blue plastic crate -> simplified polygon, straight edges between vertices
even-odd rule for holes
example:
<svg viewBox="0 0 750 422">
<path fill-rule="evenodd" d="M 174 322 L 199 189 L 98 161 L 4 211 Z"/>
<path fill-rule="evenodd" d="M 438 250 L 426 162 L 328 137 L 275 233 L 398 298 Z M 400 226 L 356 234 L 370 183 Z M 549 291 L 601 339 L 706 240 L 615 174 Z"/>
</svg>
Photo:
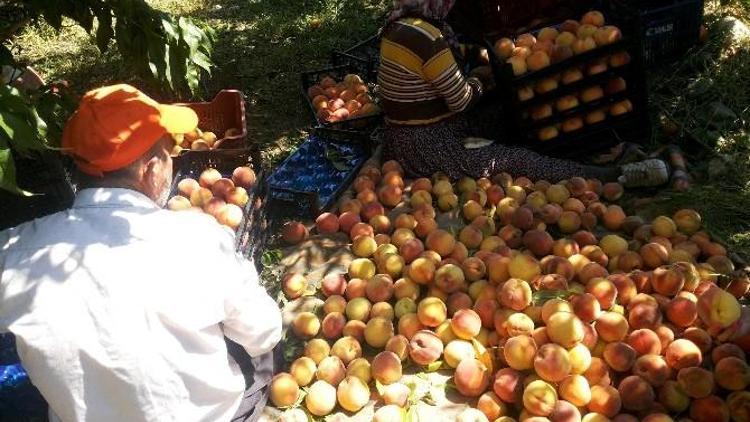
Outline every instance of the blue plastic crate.
<svg viewBox="0 0 750 422">
<path fill-rule="evenodd" d="M 340 142 L 329 140 L 317 135 L 312 135 L 268 177 L 271 203 L 281 211 L 287 211 L 293 214 L 305 214 L 313 216 L 330 207 L 342 192 L 351 182 L 359 169 L 369 155 L 364 145 L 356 142 Z"/>
<path fill-rule="evenodd" d="M 27 373 L 20 363 L 16 349 L 14 336 L 9 333 L 1 333 L 0 338 L 0 420 L 46 420 L 48 405 L 31 381 Z"/>
</svg>

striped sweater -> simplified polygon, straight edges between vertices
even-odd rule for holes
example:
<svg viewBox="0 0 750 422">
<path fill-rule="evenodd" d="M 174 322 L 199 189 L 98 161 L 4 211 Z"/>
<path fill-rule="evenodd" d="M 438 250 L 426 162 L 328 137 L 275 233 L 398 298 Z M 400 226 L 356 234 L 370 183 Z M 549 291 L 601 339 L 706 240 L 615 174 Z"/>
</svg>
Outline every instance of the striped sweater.
<svg viewBox="0 0 750 422">
<path fill-rule="evenodd" d="M 473 78 L 466 79 L 461 73 L 450 48 L 439 29 L 424 20 L 413 18 L 406 18 L 393 23 L 384 31 L 381 43 L 381 62 L 378 75 L 379 93 L 387 121 L 394 124 L 409 125 L 423 125 L 437 122 L 465 110 L 475 102 L 481 94 L 481 83 Z"/>
</svg>

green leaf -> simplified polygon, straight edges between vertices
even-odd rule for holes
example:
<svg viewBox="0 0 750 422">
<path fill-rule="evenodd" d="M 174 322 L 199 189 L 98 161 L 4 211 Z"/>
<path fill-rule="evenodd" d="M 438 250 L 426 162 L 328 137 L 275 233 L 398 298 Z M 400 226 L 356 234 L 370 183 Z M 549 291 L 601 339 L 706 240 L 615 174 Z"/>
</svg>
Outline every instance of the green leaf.
<svg viewBox="0 0 750 422">
<path fill-rule="evenodd" d="M 37 135 L 31 125 L 26 121 L 18 116 L 17 114 L 6 112 L 0 109 L 0 133 L 4 134 L 13 146 L 19 149 L 19 151 L 26 151 L 40 148 L 33 141 L 38 139 Z"/>
<path fill-rule="evenodd" d="M 426 365 L 426 372 L 435 372 L 439 370 L 443 365 L 443 361 L 439 360 Z"/>
<path fill-rule="evenodd" d="M 19 188 L 16 182 L 16 171 L 12 155 L 10 150 L 7 146 L 0 143 L 0 188 L 14 193 L 26 196 L 31 196 L 31 193 Z M 0 142 L 2 139 L 0 136 Z"/>
</svg>

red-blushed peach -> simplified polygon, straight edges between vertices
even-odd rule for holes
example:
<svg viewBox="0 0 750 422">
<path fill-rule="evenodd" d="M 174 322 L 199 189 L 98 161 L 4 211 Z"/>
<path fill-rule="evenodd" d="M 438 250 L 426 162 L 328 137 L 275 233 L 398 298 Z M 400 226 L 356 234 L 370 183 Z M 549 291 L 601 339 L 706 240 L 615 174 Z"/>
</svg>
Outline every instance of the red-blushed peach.
<svg viewBox="0 0 750 422">
<path fill-rule="evenodd" d="M 660 340 L 662 349 L 662 352 L 666 350 L 669 344 L 674 341 L 675 337 L 674 331 L 669 327 L 662 325 L 653 330 L 656 333 Z"/>
<path fill-rule="evenodd" d="M 611 342 L 604 347 L 603 358 L 610 367 L 616 371 L 621 372 L 625 372 L 630 370 L 634 364 L 636 359 L 636 351 L 626 343 L 622 342 Z"/>
<path fill-rule="evenodd" d="M 565 277 L 558 274 L 546 274 L 538 276 L 532 280 L 530 284 L 535 291 L 542 290 L 568 290 L 568 281 Z"/>
<path fill-rule="evenodd" d="M 482 326 L 480 317 L 476 312 L 470 309 L 463 309 L 455 313 L 452 318 L 450 323 L 452 329 L 456 336 L 462 339 L 470 339 L 478 335 Z"/>
<path fill-rule="evenodd" d="M 610 309 L 615 303 L 618 291 L 615 284 L 605 278 L 599 277 L 594 277 L 586 282 L 586 292 L 592 294 L 599 302 L 602 309 Z M 598 265 L 597 263 L 592 265 Z"/>
<path fill-rule="evenodd" d="M 459 392 L 463 395 L 469 397 L 477 397 L 483 393 L 487 388 L 489 383 L 490 378 L 489 369 L 483 363 L 476 359 L 471 358 L 462 360 L 455 369 L 454 378 L 454 382 Z"/>
<path fill-rule="evenodd" d="M 534 322 L 531 317 L 523 313 L 516 312 L 509 315 L 505 322 L 505 329 L 507 332 L 508 336 L 524 335 L 531 336 L 534 330 Z"/>
<path fill-rule="evenodd" d="M 668 411 L 676 413 L 680 413 L 688 409 L 690 402 L 690 398 L 687 394 L 682 386 L 678 381 L 672 380 L 667 380 L 657 391 L 659 401 Z"/>
<path fill-rule="evenodd" d="M 662 321 L 662 314 L 659 306 L 650 304 L 638 304 L 630 309 L 628 317 L 628 323 L 632 329 L 640 329 L 645 328 L 654 329 L 660 325 Z"/>
<path fill-rule="evenodd" d="M 657 268 L 667 263 L 668 262 L 669 252 L 664 246 L 655 242 L 645 244 L 640 249 L 640 254 L 646 268 L 651 269 Z"/>
<path fill-rule="evenodd" d="M 573 308 L 571 303 L 566 300 L 558 298 L 553 298 L 548 300 L 542 305 L 541 312 L 541 317 L 545 324 L 547 324 L 550 317 L 554 314 L 558 312 L 562 312 L 573 313 Z"/>
<path fill-rule="evenodd" d="M 584 326 L 584 337 L 581 343 L 586 346 L 589 350 L 593 351 L 594 348 L 599 340 L 599 336 L 597 331 L 595 327 L 592 323 L 584 323 L 583 328 Z"/>
<path fill-rule="evenodd" d="M 589 293 L 584 293 L 582 294 L 578 294 L 571 296 L 570 301 L 576 316 L 584 322 L 589 323 L 597 319 L 601 312 L 601 307 L 599 302 L 596 297 Z"/>
<path fill-rule="evenodd" d="M 493 386 L 493 390 L 498 397 L 505 402 L 511 404 L 520 403 L 523 392 L 523 373 L 511 368 L 503 368 L 496 372 Z"/>
<path fill-rule="evenodd" d="M 575 314 L 568 312 L 559 312 L 551 315 L 547 321 L 548 335 L 552 341 L 564 347 L 569 348 L 574 346 L 583 340 L 585 335 L 584 324 Z"/>
<path fill-rule="evenodd" d="M 537 347 L 534 341 L 531 337 L 524 335 L 512 337 L 505 342 L 503 350 L 503 355 L 507 363 L 511 368 L 519 370 L 533 369 L 535 356 L 537 351 Z"/>
<path fill-rule="evenodd" d="M 701 365 L 702 359 L 702 354 L 699 348 L 694 343 L 689 340 L 683 339 L 676 339 L 667 346 L 665 353 L 666 360 L 669 366 L 675 370 L 679 370 L 688 367 Z"/>
<path fill-rule="evenodd" d="M 700 367 L 688 367 L 678 371 L 677 376 L 677 380 L 681 385 L 688 396 L 692 398 L 701 398 L 709 396 L 715 388 L 713 373 Z"/>
<path fill-rule="evenodd" d="M 541 380 L 536 380 L 527 385 L 523 393 L 523 405 L 527 411 L 534 415 L 541 416 L 549 416 L 553 411 L 558 398 L 557 392 L 551 384 Z"/>
<path fill-rule="evenodd" d="M 321 331 L 324 337 L 328 339 L 335 339 L 340 338 L 343 332 L 343 329 L 346 323 L 346 317 L 340 312 L 331 312 L 326 315 L 323 319 L 321 326 Z"/>
<path fill-rule="evenodd" d="M 647 329 L 640 329 L 632 331 L 628 336 L 627 342 L 636 352 L 638 356 L 653 354 L 660 355 L 662 349 L 660 340 L 657 334 L 653 330 Z"/>
<path fill-rule="evenodd" d="M 428 249 L 432 250 L 445 257 L 451 254 L 455 246 L 456 242 L 455 238 L 448 232 L 439 229 L 430 233 L 427 237 L 425 243 Z"/>
<path fill-rule="evenodd" d="M 387 302 L 393 295 L 394 290 L 392 278 L 385 274 L 377 274 L 368 280 L 366 287 L 366 295 L 369 300 L 374 303 L 381 302 Z"/>
<path fill-rule="evenodd" d="M 321 360 L 318 364 L 315 376 L 317 380 L 322 380 L 336 387 L 344 378 L 346 373 L 346 369 L 341 359 L 336 356 L 328 356 Z"/>
<path fill-rule="evenodd" d="M 569 402 L 565 400 L 558 400 L 556 403 L 554 408 L 548 419 L 551 422 L 581 422 L 581 415 L 580 411 L 576 406 Z"/>
<path fill-rule="evenodd" d="M 578 407 L 583 407 L 587 405 L 591 399 L 591 390 L 587 379 L 581 375 L 570 375 L 565 378 L 559 383 L 558 388 L 561 397 Z"/>
<path fill-rule="evenodd" d="M 371 366 L 372 376 L 381 383 L 387 385 L 397 382 L 402 377 L 402 366 L 400 358 L 395 353 L 388 351 L 384 351 L 377 354 L 372 361 Z"/>
<path fill-rule="evenodd" d="M 734 391 L 741 391 L 746 389 L 750 383 L 750 367 L 747 362 L 737 357 L 731 356 L 722 359 L 715 364 L 714 371 L 716 375 L 716 381 L 718 385 L 727 390 Z"/>
<path fill-rule="evenodd" d="M 595 322 L 594 325 L 598 334 L 604 341 L 611 342 L 624 340 L 628 334 L 629 328 L 628 322 L 623 315 L 613 312 L 603 312 Z"/>
<path fill-rule="evenodd" d="M 428 330 L 421 330 L 414 334 L 410 341 L 410 356 L 413 361 L 420 365 L 427 365 L 437 360 L 443 353 L 444 346 L 439 337 L 434 333 Z"/>
<path fill-rule="evenodd" d="M 696 345 L 703 355 L 708 355 L 713 344 L 713 340 L 710 334 L 705 330 L 701 328 L 695 327 L 689 327 L 683 331 L 681 336 L 682 338 L 690 341 Z"/>
<path fill-rule="evenodd" d="M 511 278 L 502 284 L 498 293 L 499 302 L 504 306 L 517 311 L 521 311 L 531 304 L 532 296 L 530 285 L 524 280 L 516 278 Z M 511 261 L 512 266 L 513 261 Z"/>
<path fill-rule="evenodd" d="M 738 345 L 731 343 L 726 343 L 719 345 L 713 349 L 711 354 L 714 365 L 718 364 L 718 362 L 727 357 L 734 357 L 738 358 L 743 361 L 746 361 L 746 355 L 744 351 Z"/>
<path fill-rule="evenodd" d="M 458 265 L 452 264 L 444 264 L 435 271 L 433 279 L 434 279 L 434 285 L 447 293 L 452 293 L 466 288 L 464 271 Z"/>
<path fill-rule="evenodd" d="M 592 357 L 590 365 L 583 374 L 591 386 L 598 385 L 609 385 L 610 381 L 609 368 L 604 360 L 598 357 Z"/>
<path fill-rule="evenodd" d="M 695 422 L 729 422 L 730 418 L 729 410 L 725 402 L 717 396 L 713 395 L 707 397 L 693 400 L 690 405 L 690 410 L 689 414 L 691 419 Z"/>
<path fill-rule="evenodd" d="M 407 339 L 411 339 L 415 333 L 426 328 L 424 325 L 422 325 L 417 314 L 415 313 L 409 313 L 404 315 L 400 318 L 398 322 L 397 327 L 398 334 L 404 335 Z"/>
<path fill-rule="evenodd" d="M 545 231 L 539 230 L 529 230 L 524 234 L 523 239 L 524 245 L 535 255 L 539 257 L 545 256 L 551 252 L 553 245 L 553 239 L 551 235 Z"/>
<path fill-rule="evenodd" d="M 386 342 L 385 350 L 390 351 L 396 354 L 404 362 L 409 355 L 409 340 L 403 335 L 399 334 L 392 337 Z"/>
<path fill-rule="evenodd" d="M 732 420 L 739 422 L 745 422 L 750 421 L 750 391 L 737 391 L 732 393 L 727 397 L 726 404 Z"/>
<path fill-rule="evenodd" d="M 493 392 L 484 392 L 479 398 L 477 402 L 476 408 L 484 414 L 488 420 L 494 421 L 502 416 L 506 416 L 509 412 L 508 405 L 504 402 Z"/>
<path fill-rule="evenodd" d="M 347 284 L 345 295 L 348 300 L 352 300 L 356 298 L 366 298 L 366 293 L 367 281 L 363 279 L 359 278 L 352 277 Z"/>
<path fill-rule="evenodd" d="M 446 320 L 447 316 L 447 308 L 445 304 L 441 299 L 434 297 L 427 297 L 419 302 L 417 313 L 419 320 L 424 326 L 431 327 L 436 327 Z"/>
<path fill-rule="evenodd" d="M 655 401 L 655 393 L 651 384 L 650 384 L 638 376 L 632 375 L 626 377 L 619 383 L 618 390 L 621 400 L 623 408 L 632 411 L 642 411 L 651 409 Z"/>
<path fill-rule="evenodd" d="M 698 297 L 697 309 L 699 318 L 710 328 L 725 328 L 735 323 L 741 317 L 741 308 L 736 298 L 730 293 L 714 285 L 701 294 L 695 293 Z"/>
<path fill-rule="evenodd" d="M 572 280 L 575 275 L 575 270 L 570 261 L 562 257 L 546 257 L 541 261 L 542 269 L 544 274 L 559 274 L 567 280 Z"/>
<path fill-rule="evenodd" d="M 435 274 L 435 264 L 428 258 L 421 257 L 416 259 L 415 259 L 409 267 L 408 274 L 412 282 L 419 284 L 428 284 L 432 282 Z"/>
<path fill-rule="evenodd" d="M 620 395 L 618 390 L 611 386 L 593 385 L 591 388 L 591 399 L 587 407 L 590 411 L 602 414 L 610 418 L 614 417 L 620 411 L 622 404 Z"/>
<path fill-rule="evenodd" d="M 535 355 L 533 364 L 535 371 L 543 380 L 556 383 L 561 381 L 570 374 L 571 369 L 571 365 L 568 353 L 563 347 L 553 343 L 549 343 L 540 347 Z"/>
<path fill-rule="evenodd" d="M 633 280 L 628 276 L 624 274 L 613 274 L 607 277 L 615 286 L 618 292 L 617 295 L 617 302 L 622 305 L 627 306 L 631 299 L 638 293 L 637 288 Z"/>
<path fill-rule="evenodd" d="M 482 321 L 482 327 L 490 329 L 494 328 L 494 317 L 495 313 L 499 306 L 498 302 L 493 298 L 480 298 L 476 300 L 476 301 L 472 310 L 476 311 Z"/>
<path fill-rule="evenodd" d="M 463 309 L 471 309 L 474 303 L 472 298 L 468 293 L 460 292 L 455 292 L 449 295 L 447 303 L 448 315 L 451 316 L 455 315 L 456 312 Z M 480 324 L 481 326 L 481 319 Z"/>
<path fill-rule="evenodd" d="M 697 304 L 689 299 L 680 297 L 676 297 L 669 302 L 666 309 L 666 315 L 670 322 L 671 322 L 679 327 L 687 327 L 693 324 L 693 323 L 697 317 Z"/>
<path fill-rule="evenodd" d="M 605 252 L 598 246 L 594 245 L 585 245 L 581 250 L 581 255 L 585 256 L 592 263 L 596 263 L 599 267 L 603 268 L 609 265 L 609 258 Z M 605 277 L 610 274 L 603 274 L 603 270 L 598 269 L 599 274 L 596 275 L 599 277 Z M 579 269 L 582 271 L 584 267 L 589 265 L 588 263 L 584 265 Z M 618 257 L 613 258 L 617 259 Z"/>
</svg>

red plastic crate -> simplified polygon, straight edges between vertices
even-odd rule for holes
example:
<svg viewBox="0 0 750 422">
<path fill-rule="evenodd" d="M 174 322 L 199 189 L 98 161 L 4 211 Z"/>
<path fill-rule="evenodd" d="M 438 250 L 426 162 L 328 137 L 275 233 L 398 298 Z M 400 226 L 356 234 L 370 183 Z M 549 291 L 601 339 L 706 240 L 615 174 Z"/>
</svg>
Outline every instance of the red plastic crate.
<svg viewBox="0 0 750 422">
<path fill-rule="evenodd" d="M 175 104 L 188 107 L 194 110 L 199 118 L 199 126 L 201 130 L 214 132 L 218 137 L 216 149 L 245 149 L 251 147 L 248 143 L 244 96 L 239 90 L 222 90 L 209 102 L 187 103 Z M 239 130 L 238 134 L 224 138 L 225 131 L 233 128 Z M 200 152 L 185 150 L 182 154 Z"/>
</svg>

